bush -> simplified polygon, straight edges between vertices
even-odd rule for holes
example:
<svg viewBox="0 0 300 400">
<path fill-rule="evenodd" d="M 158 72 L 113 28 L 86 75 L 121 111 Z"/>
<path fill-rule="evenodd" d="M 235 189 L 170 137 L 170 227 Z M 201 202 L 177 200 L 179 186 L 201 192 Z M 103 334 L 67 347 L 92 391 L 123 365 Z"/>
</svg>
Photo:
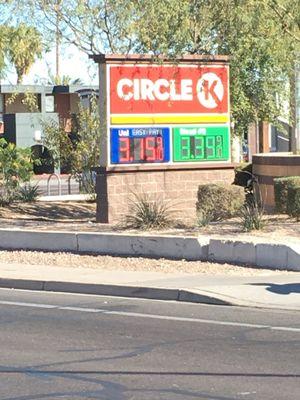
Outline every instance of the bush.
<svg viewBox="0 0 300 400">
<path fill-rule="evenodd" d="M 246 231 L 259 230 L 263 228 L 265 224 L 263 220 L 264 212 L 264 210 L 260 202 L 256 199 L 256 195 L 252 199 L 247 201 L 243 206 L 240 211 L 240 217 L 242 224 L 244 230 Z"/>
<path fill-rule="evenodd" d="M 296 218 L 298 222 L 300 219 L 300 186 L 292 185 L 288 187 L 287 202 L 287 211 L 288 215 L 289 215 Z"/>
<path fill-rule="evenodd" d="M 212 221 L 222 220 L 236 216 L 243 205 L 245 201 L 245 195 L 244 190 L 242 187 L 234 185 L 212 184 L 205 184 L 198 187 L 197 201 L 196 206 L 198 215 L 204 216 L 204 221 L 207 217 Z"/>
<path fill-rule="evenodd" d="M 133 199 L 131 199 L 128 213 L 125 217 L 125 223 L 127 227 L 138 229 L 161 229 L 170 226 L 172 221 L 171 216 L 172 212 L 169 205 L 167 205 L 165 201 L 161 199 L 152 199 L 146 194 L 133 194 Z"/>
<path fill-rule="evenodd" d="M 13 143 L 7 143 L 4 139 L 0 139 L 0 205 L 5 206 L 18 199 L 20 184 L 23 182 L 28 182 L 33 173 L 33 166 L 31 160 L 31 153 L 30 149 L 25 149 L 17 148 Z"/>
<path fill-rule="evenodd" d="M 32 202 L 36 201 L 37 198 L 39 193 L 38 192 L 38 185 L 24 184 L 26 185 L 22 187 L 20 187 L 19 192 L 19 200 L 25 202 Z"/>
<path fill-rule="evenodd" d="M 200 227 L 204 227 L 211 223 L 213 219 L 211 212 L 210 211 L 198 210 L 197 211 L 197 226 Z"/>
<path fill-rule="evenodd" d="M 274 184 L 275 206 L 275 211 L 279 213 L 288 213 L 288 191 L 289 187 L 294 186 L 300 185 L 300 176 L 290 176 L 292 177 L 287 177 L 275 178 L 274 180 Z"/>
</svg>

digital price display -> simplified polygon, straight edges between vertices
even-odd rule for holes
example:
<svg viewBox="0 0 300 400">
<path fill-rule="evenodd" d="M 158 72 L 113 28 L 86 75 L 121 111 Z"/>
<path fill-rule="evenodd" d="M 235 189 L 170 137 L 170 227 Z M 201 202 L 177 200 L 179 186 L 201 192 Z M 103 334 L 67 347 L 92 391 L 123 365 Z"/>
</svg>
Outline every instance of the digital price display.
<svg viewBox="0 0 300 400">
<path fill-rule="evenodd" d="M 111 164 L 162 163 L 170 161 L 170 129 L 162 127 L 133 127 L 127 128 L 110 128 L 111 142 Z"/>
<path fill-rule="evenodd" d="M 192 162 L 229 160 L 229 127 L 221 125 L 219 126 L 178 127 L 173 129 L 173 162 Z"/>
</svg>

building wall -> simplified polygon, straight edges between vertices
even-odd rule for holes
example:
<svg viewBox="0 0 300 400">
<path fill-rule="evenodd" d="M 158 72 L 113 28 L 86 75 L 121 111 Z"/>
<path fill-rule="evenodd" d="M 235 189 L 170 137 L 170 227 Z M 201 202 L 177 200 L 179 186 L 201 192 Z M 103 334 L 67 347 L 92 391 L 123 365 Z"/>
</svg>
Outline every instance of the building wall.
<svg viewBox="0 0 300 400">
<path fill-rule="evenodd" d="M 35 131 L 43 131 L 42 123 L 51 120 L 58 122 L 58 118 L 56 113 L 49 113 L 45 114 L 37 113 L 21 113 L 15 115 L 16 127 L 16 145 L 20 147 L 29 147 L 36 144 L 36 142 L 34 139 Z"/>
<path fill-rule="evenodd" d="M 80 98 L 78 94 L 77 93 L 73 93 L 71 94 L 70 95 L 70 113 L 73 114 L 73 113 L 77 114 L 79 111 L 79 107 L 78 107 L 80 100 Z"/>
<path fill-rule="evenodd" d="M 198 185 L 206 183 L 232 183 L 234 179 L 234 171 L 232 166 L 220 169 L 211 169 L 208 165 L 205 169 L 196 169 L 155 171 L 113 172 L 107 172 L 107 174 L 97 176 L 97 222 L 103 222 L 116 223 L 122 221 L 125 215 L 128 211 L 130 200 L 134 198 L 133 193 L 138 194 L 147 194 L 154 198 L 162 198 L 166 200 L 174 211 L 174 218 L 179 219 L 185 222 L 195 222 L 196 218 L 196 206 Z M 107 210 L 105 203 L 108 202 Z"/>
<path fill-rule="evenodd" d="M 4 97 L 4 104 L 5 113 L 9 114 L 20 113 L 27 113 L 31 110 L 29 110 L 27 105 L 22 103 L 24 102 L 25 96 L 24 94 L 17 94 L 19 95 L 15 96 L 12 94 L 5 94 Z M 36 103 L 39 108 L 39 95 L 36 94 Z M 13 100 L 10 104 L 10 101 L 13 96 Z"/>
<path fill-rule="evenodd" d="M 70 95 L 68 94 L 59 93 L 55 94 L 55 111 L 63 118 L 69 118 L 70 116 Z"/>
</svg>

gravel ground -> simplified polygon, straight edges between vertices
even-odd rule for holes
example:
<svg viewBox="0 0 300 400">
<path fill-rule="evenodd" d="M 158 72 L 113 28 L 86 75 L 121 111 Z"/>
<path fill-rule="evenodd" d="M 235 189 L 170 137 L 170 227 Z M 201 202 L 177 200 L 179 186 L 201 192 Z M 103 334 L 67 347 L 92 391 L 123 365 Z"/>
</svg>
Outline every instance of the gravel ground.
<svg viewBox="0 0 300 400">
<path fill-rule="evenodd" d="M 202 273 L 220 275 L 253 276 L 261 276 L 286 272 L 282 270 L 278 271 L 263 269 L 257 269 L 249 267 L 244 267 L 227 264 L 220 264 L 196 261 L 176 260 L 124 257 L 100 256 L 81 255 L 77 254 L 57 252 L 55 253 L 49 252 L 15 251 L 0 251 L 0 262 L 5 264 L 10 263 L 37 265 L 43 265 L 67 267 L 72 267 L 76 268 L 80 267 L 93 268 L 101 270 L 146 271 L 157 272 L 169 274 L 175 273 Z"/>
</svg>

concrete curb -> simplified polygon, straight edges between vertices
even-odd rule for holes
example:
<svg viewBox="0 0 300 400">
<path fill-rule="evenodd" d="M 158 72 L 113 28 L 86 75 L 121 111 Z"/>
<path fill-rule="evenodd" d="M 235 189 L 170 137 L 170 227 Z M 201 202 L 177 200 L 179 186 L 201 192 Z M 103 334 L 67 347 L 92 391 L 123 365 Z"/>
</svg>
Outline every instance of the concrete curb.
<svg viewBox="0 0 300 400">
<path fill-rule="evenodd" d="M 84 233 L 75 232 L 22 230 L 0 229 L 0 249 L 59 251 L 64 251 L 80 253 L 88 253 L 119 256 L 133 256 L 159 258 L 222 262 L 275 269 L 280 269 L 296 271 L 300 271 L 300 244 L 274 243 L 267 243 L 261 239 L 254 242 L 238 240 L 225 240 L 206 237 L 195 237 L 144 235 L 128 235 L 116 233 L 94 233 L 90 232 Z"/>
<path fill-rule="evenodd" d="M 100 284 L 91 284 L 72 282 L 48 281 L 13 279 L 4 279 L 0 278 L 0 287 L 5 288 L 27 290 L 33 290 L 51 292 L 73 293 L 95 295 L 122 297 L 175 301 L 207 304 L 220 305 L 234 305 L 234 303 L 212 296 L 181 289 L 162 288 L 150 287 L 114 285 Z"/>
<path fill-rule="evenodd" d="M 208 260 L 218 262 L 223 262 L 267 268 L 285 270 L 300 271 L 300 240 L 299 244 L 271 243 L 266 243 L 262 241 L 256 242 L 250 242 L 235 240 L 209 239 L 209 247 Z"/>
<path fill-rule="evenodd" d="M 53 195 L 47 195 L 39 196 L 37 199 L 37 201 L 44 202 L 44 201 L 49 202 L 55 202 L 60 201 L 58 202 L 77 201 L 87 201 L 91 199 L 91 195 L 85 194 L 70 194 L 68 195 L 57 195 L 59 196 Z"/>
<path fill-rule="evenodd" d="M 93 295 L 132 298 L 139 299 L 172 301 L 223 306 L 230 306 L 254 308 L 265 309 L 273 309 L 289 311 L 299 311 L 299 307 L 279 304 L 272 304 L 255 301 L 249 301 L 227 296 L 222 294 L 210 293 L 205 290 L 194 289 L 196 291 L 185 289 L 163 288 L 135 286 L 129 286 L 105 284 L 89 284 L 74 282 L 46 281 L 19 279 L 6 279 L 0 278 L 0 288 L 50 292 L 63 293 L 73 293 L 87 295 Z"/>
</svg>

